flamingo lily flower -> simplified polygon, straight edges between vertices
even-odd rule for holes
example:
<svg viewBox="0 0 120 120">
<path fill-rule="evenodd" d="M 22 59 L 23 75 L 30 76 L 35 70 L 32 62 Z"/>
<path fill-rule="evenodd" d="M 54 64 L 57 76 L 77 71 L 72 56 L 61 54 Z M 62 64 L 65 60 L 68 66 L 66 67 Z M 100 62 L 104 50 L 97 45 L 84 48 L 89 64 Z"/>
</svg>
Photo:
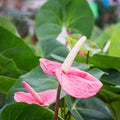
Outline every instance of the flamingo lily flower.
<svg viewBox="0 0 120 120">
<path fill-rule="evenodd" d="M 23 92 L 16 92 L 14 96 L 14 100 L 18 102 L 25 102 L 29 104 L 37 104 L 41 106 L 47 106 L 54 102 L 55 100 L 57 91 L 55 90 L 47 90 L 42 92 L 38 92 L 38 94 L 27 82 L 23 81 L 22 80 L 22 84 L 26 89 L 29 93 Z"/>
<path fill-rule="evenodd" d="M 77 53 L 84 42 L 86 38 L 84 37 L 82 37 L 74 47 L 68 55 L 63 64 L 62 64 L 58 62 L 51 61 L 43 58 L 40 59 L 40 65 L 43 71 L 47 74 L 51 75 L 56 76 L 57 79 L 61 87 L 65 92 L 71 96 L 75 97 L 76 98 L 87 98 L 93 96 L 101 89 L 102 85 L 102 83 L 96 78 L 90 74 L 88 73 L 73 67 L 70 67 Z"/>
</svg>

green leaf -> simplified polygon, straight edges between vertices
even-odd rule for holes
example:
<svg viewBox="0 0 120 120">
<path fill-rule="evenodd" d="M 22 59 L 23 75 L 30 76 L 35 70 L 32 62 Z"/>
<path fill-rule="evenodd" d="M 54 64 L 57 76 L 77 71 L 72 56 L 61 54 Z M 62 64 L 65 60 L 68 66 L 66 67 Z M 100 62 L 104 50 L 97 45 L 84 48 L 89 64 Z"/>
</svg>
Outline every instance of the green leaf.
<svg viewBox="0 0 120 120">
<path fill-rule="evenodd" d="M 108 69 L 109 68 L 120 69 L 120 63 L 119 65 L 120 61 L 120 58 L 116 57 L 114 57 L 106 55 L 97 54 L 95 55 L 94 56 L 90 58 L 90 63 L 91 63 L 96 66 L 101 68 L 105 68 Z"/>
<path fill-rule="evenodd" d="M 102 34 L 102 30 L 99 28 L 100 27 L 94 26 L 91 37 L 89 38 L 95 42 L 98 37 Z"/>
<path fill-rule="evenodd" d="M 1 115 L 2 120 L 53 120 L 54 116 L 54 112 L 47 108 L 38 106 L 39 105 L 32 105 L 34 104 L 29 105 L 25 103 L 17 103 L 10 105 L 6 107 L 3 111 Z M 59 118 L 59 120 L 62 120 L 62 118 Z"/>
<path fill-rule="evenodd" d="M 67 30 L 71 29 L 73 33 L 80 33 L 87 36 L 88 37 L 90 37 L 93 27 L 94 22 L 94 18 L 92 14 L 91 10 L 86 0 L 49 0 L 46 4 L 41 7 L 39 13 L 37 14 L 36 21 L 36 31 L 38 38 L 43 39 L 50 38 L 54 38 L 54 39 L 58 36 L 61 31 L 63 26 L 67 28 Z"/>
<path fill-rule="evenodd" d="M 0 109 L 4 106 L 5 96 L 5 94 L 0 93 Z"/>
<path fill-rule="evenodd" d="M 19 35 L 16 28 L 15 27 L 11 21 L 7 18 L 0 17 L 0 27 L 2 27 L 7 30 L 14 34 L 14 35 L 19 36 Z"/>
<path fill-rule="evenodd" d="M 110 41 L 112 33 L 115 27 L 115 25 L 111 25 L 111 26 L 107 28 L 103 31 L 99 37 L 95 38 L 94 42 L 95 40 L 97 44 L 102 50 L 109 39 Z"/>
<path fill-rule="evenodd" d="M 106 91 L 106 87 L 104 83 L 104 89 L 103 89 L 99 92 L 98 97 L 102 99 L 107 105 L 111 111 L 113 115 L 114 119 L 115 120 L 119 120 L 120 117 L 119 112 L 120 108 L 119 110 L 120 100 L 120 95 L 118 94 L 116 94 L 110 91 L 113 91 L 113 88 L 109 89 L 108 88 L 107 86 L 108 91 L 107 89 Z M 111 87 L 110 85 L 109 88 Z"/>
<path fill-rule="evenodd" d="M 116 27 L 115 27 L 113 32 L 112 33 L 110 41 L 110 45 L 108 53 L 110 56 L 120 57 L 120 38 L 119 40 L 120 32 L 120 24 L 117 24 Z"/>
<path fill-rule="evenodd" d="M 113 92 L 112 88 L 113 90 L 113 88 L 109 86 L 109 88 L 107 85 L 107 88 L 105 84 L 104 83 L 103 90 L 102 88 L 97 96 L 105 102 L 109 104 L 113 102 L 113 101 L 117 101 L 120 100 L 120 95 Z"/>
<path fill-rule="evenodd" d="M 90 67 L 88 64 L 82 63 L 78 63 L 74 62 L 72 65 L 72 66 L 84 71 L 88 71 Z"/>
<path fill-rule="evenodd" d="M 40 52 L 36 54 L 42 55 L 41 56 L 49 59 L 53 58 L 51 56 L 51 54 L 56 54 L 63 57 L 66 57 L 68 53 L 68 49 L 63 45 L 57 41 L 53 39 L 48 39 L 44 40 L 41 40 L 38 44 L 38 49 Z M 63 51 L 65 52 L 62 52 Z"/>
<path fill-rule="evenodd" d="M 106 81 L 114 85 L 119 86 L 120 86 L 120 72 L 116 70 L 112 69 L 110 69 L 106 71 L 108 74 L 106 74 L 100 79 Z"/>
<path fill-rule="evenodd" d="M 106 70 L 107 74 L 104 74 L 101 79 L 101 81 L 102 81 L 104 85 L 103 88 L 105 88 L 105 90 L 107 90 L 116 94 L 117 95 L 116 96 L 120 94 L 120 72 L 116 70 L 112 69 L 108 69 L 110 70 Z M 113 97 L 114 96 L 116 95 L 110 95 L 108 95 L 112 97 L 108 98 L 110 97 L 107 98 L 109 99 Z M 110 93 L 106 92 L 102 94 L 106 95 L 104 94 L 107 93 L 109 94 Z M 118 98 L 119 101 L 120 97 L 120 95 Z"/>
<path fill-rule="evenodd" d="M 98 98 L 97 97 L 93 97 L 85 99 L 75 99 L 69 96 L 67 96 L 67 102 L 66 100 L 68 108 L 72 114 L 75 118 L 77 120 L 113 120 L 113 118 L 109 110 L 106 105 L 105 105 L 103 101 L 102 101 Z"/>
<path fill-rule="evenodd" d="M 17 80 L 12 78 L 1 76 L 0 77 L 0 93 L 6 93 L 4 94 L 8 93 L 9 89 L 13 86 L 16 81 Z"/>
<path fill-rule="evenodd" d="M 34 54 L 32 50 L 22 41 L 24 40 L 22 40 L 11 33 L 7 30 L 1 27 L 0 28 L 0 53 L 4 56 L 10 59 L 13 59 L 20 70 L 21 69 L 25 71 L 29 71 L 30 70 L 39 64 L 39 60 L 38 59 Z"/>
<path fill-rule="evenodd" d="M 21 74 L 22 73 L 17 67 L 14 61 L 12 60 L 14 59 L 8 59 L 2 55 L 0 53 L 0 75 L 6 76 L 9 77 L 18 78 Z"/>
<path fill-rule="evenodd" d="M 99 79 L 106 73 L 104 72 L 98 68 L 93 68 L 88 71 L 88 72 L 94 76 L 98 79 Z"/>
<path fill-rule="evenodd" d="M 119 101 L 115 101 L 111 103 L 111 107 L 113 111 L 114 114 L 115 112 L 114 116 L 115 114 L 115 120 L 119 120 L 120 119 L 120 115 L 119 110 L 120 112 L 120 106 L 119 108 L 120 104 L 120 99 Z"/>
</svg>

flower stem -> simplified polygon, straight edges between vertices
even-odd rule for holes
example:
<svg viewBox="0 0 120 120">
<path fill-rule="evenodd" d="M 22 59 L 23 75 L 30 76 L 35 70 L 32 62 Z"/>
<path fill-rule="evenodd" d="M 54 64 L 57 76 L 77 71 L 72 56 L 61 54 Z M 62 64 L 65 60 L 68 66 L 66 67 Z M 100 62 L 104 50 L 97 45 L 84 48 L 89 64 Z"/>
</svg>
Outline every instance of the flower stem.
<svg viewBox="0 0 120 120">
<path fill-rule="evenodd" d="M 89 60 L 89 55 L 90 51 L 87 52 L 86 64 L 88 64 Z"/>
<path fill-rule="evenodd" d="M 61 89 L 60 83 L 58 86 L 56 99 L 56 104 L 55 109 L 54 120 L 58 120 L 58 112 L 60 101 L 59 102 Z"/>
</svg>

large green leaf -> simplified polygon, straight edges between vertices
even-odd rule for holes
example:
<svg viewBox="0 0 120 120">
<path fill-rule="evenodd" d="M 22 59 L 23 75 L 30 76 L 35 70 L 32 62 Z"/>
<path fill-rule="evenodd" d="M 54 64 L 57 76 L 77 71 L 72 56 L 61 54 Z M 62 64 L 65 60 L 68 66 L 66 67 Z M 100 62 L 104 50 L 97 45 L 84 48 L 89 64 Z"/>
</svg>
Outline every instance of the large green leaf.
<svg viewBox="0 0 120 120">
<path fill-rule="evenodd" d="M 109 74 L 105 74 L 101 79 L 110 83 L 117 86 L 120 86 L 120 72 L 116 70 L 112 69 L 108 69 L 110 70 L 105 71 Z"/>
<path fill-rule="evenodd" d="M 90 58 L 90 63 L 91 63 L 96 66 L 102 68 L 107 68 L 108 69 L 109 68 L 120 69 L 120 63 L 119 65 L 120 61 L 120 58 L 116 57 L 114 57 L 106 55 L 97 54 L 95 55 L 94 56 Z"/>
<path fill-rule="evenodd" d="M 104 101 L 105 102 L 109 104 L 115 101 L 119 101 L 120 99 L 120 95 L 115 93 L 114 93 L 112 89 L 115 89 L 113 87 L 107 86 L 104 84 L 103 89 L 101 89 L 98 95 L 98 97 Z"/>
<path fill-rule="evenodd" d="M 36 18 L 36 30 L 37 36 L 41 39 L 52 38 L 56 38 L 59 34 L 61 31 L 63 26 L 67 28 L 65 29 L 71 29 L 73 33 L 83 33 L 81 34 L 88 36 L 86 37 L 90 37 L 93 27 L 94 22 L 94 18 L 91 11 L 89 6 L 86 0 L 49 0 L 46 4 L 41 7 L 39 12 Z"/>
<path fill-rule="evenodd" d="M 66 57 L 68 53 L 68 49 L 63 45 L 57 41 L 53 39 L 48 40 L 50 39 L 45 39 L 47 40 L 42 40 L 38 43 L 38 47 L 37 54 L 43 57 L 51 59 L 51 57 L 52 59 L 51 54 L 56 54 L 60 56 Z"/>
<path fill-rule="evenodd" d="M 90 57 L 89 58 L 88 63 L 94 65 L 92 66 L 96 66 L 100 68 L 109 69 L 109 68 L 120 69 L 120 58 L 118 57 L 114 57 L 106 55 L 100 54 L 95 54 L 94 56 Z M 80 62 L 84 62 L 82 63 L 86 62 L 86 57 L 82 57 L 78 55 L 76 58 L 76 61 Z"/>
<path fill-rule="evenodd" d="M 119 120 L 120 118 L 120 106 L 119 108 L 120 104 L 120 99 L 119 101 L 115 101 L 111 103 L 111 107 L 113 112 L 115 113 L 115 117 L 114 115 L 115 119 L 115 120 Z"/>
<path fill-rule="evenodd" d="M 17 80 L 12 78 L 1 76 L 0 77 L 0 93 L 8 93 L 9 89 L 13 86 L 16 81 Z"/>
<path fill-rule="evenodd" d="M 0 55 L 0 75 L 6 76 L 9 77 L 18 78 L 21 74 L 21 72 L 17 67 L 14 61 L 12 60 L 14 59 L 8 59 L 1 54 Z"/>
<path fill-rule="evenodd" d="M 102 101 L 98 98 L 97 97 L 93 97 L 85 99 L 75 99 L 69 96 L 67 96 L 67 102 L 66 100 L 68 108 L 72 114 L 75 118 L 77 120 L 113 120 L 113 118 L 109 110 L 106 105 L 105 105 L 103 101 Z"/>
<path fill-rule="evenodd" d="M 103 89 L 99 92 L 98 97 L 102 99 L 107 105 L 111 111 L 113 115 L 114 119 L 115 120 L 119 120 L 120 118 L 119 109 L 120 111 L 119 107 L 120 109 L 119 105 L 120 107 L 120 95 L 118 94 L 116 94 L 110 91 L 113 91 L 113 89 L 111 86 L 111 90 L 109 85 L 109 90 L 107 90 L 106 89 L 106 85 L 104 85 L 104 87 L 105 89 Z M 108 89 L 108 86 L 107 88 Z"/>
<path fill-rule="evenodd" d="M 0 53 L 6 57 L 14 60 L 19 69 L 21 69 L 27 71 L 31 70 L 33 68 L 39 64 L 38 58 L 34 55 L 33 51 L 19 38 L 17 37 L 7 30 L 1 27 L 0 28 Z"/>
<path fill-rule="evenodd" d="M 101 49 L 103 49 L 108 40 L 112 39 L 111 38 L 112 33 L 115 27 L 115 25 L 112 25 L 107 28 L 105 29 L 104 30 L 101 34 L 101 35 L 93 39 L 96 39 L 94 40 Z"/>
<path fill-rule="evenodd" d="M 0 93 L 0 109 L 4 106 L 5 96 L 5 94 Z"/>
<path fill-rule="evenodd" d="M 115 27 L 113 32 L 112 33 L 110 41 L 110 47 L 108 53 L 109 55 L 117 57 L 120 57 L 120 37 L 119 39 L 120 35 L 120 24 L 117 24 L 116 27 Z"/>
<path fill-rule="evenodd" d="M 99 79 L 106 73 L 104 72 L 98 68 L 93 68 L 88 71 L 88 72 L 94 76 L 98 79 Z"/>
<path fill-rule="evenodd" d="M 17 30 L 11 21 L 7 18 L 0 17 L 0 26 L 11 32 L 16 35 L 19 36 Z"/>
<path fill-rule="evenodd" d="M 25 103 L 18 103 L 10 105 L 4 109 L 1 116 L 2 120 L 53 120 L 54 116 L 54 112 L 47 108 L 38 106 L 39 105 L 32 105 L 34 104 L 29 105 Z M 62 118 L 59 118 L 59 120 L 62 120 Z"/>
<path fill-rule="evenodd" d="M 108 68 L 113 68 L 119 70 L 120 68 L 120 58 L 119 57 L 115 57 L 101 54 L 95 54 L 94 56 L 90 57 L 89 58 L 88 62 L 89 61 L 88 63 L 98 67 L 101 68 L 110 69 Z M 84 62 L 82 63 L 86 62 L 86 57 L 82 57 L 78 55 L 76 58 L 76 61 L 80 62 Z"/>
</svg>

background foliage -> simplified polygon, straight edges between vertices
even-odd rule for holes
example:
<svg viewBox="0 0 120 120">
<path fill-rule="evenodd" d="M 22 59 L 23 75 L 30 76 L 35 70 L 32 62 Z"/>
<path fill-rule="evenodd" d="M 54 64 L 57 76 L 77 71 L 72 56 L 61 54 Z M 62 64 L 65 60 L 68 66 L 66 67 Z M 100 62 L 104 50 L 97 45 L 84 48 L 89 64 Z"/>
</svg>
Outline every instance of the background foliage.
<svg viewBox="0 0 120 120">
<path fill-rule="evenodd" d="M 63 102 L 63 106 L 61 106 L 59 115 L 59 119 L 72 120 L 120 120 L 120 113 L 119 115 L 120 108 L 120 52 L 119 54 L 120 45 L 119 47 L 120 39 L 119 41 L 120 24 L 113 25 L 109 27 L 103 31 L 96 31 L 99 29 L 93 29 L 94 25 L 94 19 L 91 11 L 88 4 L 85 0 L 49 0 L 39 11 L 36 18 L 36 31 L 37 37 L 39 41 L 36 46 L 32 47 L 32 48 L 27 44 L 22 39 L 18 34 L 15 27 L 9 20 L 0 17 L 0 97 L 1 119 L 4 120 L 22 120 L 26 119 L 33 120 L 52 120 L 54 113 L 54 103 L 49 107 L 42 107 L 33 104 L 29 105 L 25 103 L 16 103 L 13 98 L 15 92 L 20 91 L 25 91 L 21 84 L 21 81 L 25 80 L 37 91 L 42 91 L 50 89 L 57 89 L 57 83 L 56 78 L 45 74 L 41 69 L 39 65 L 39 58 L 44 57 L 53 60 L 62 62 L 65 58 L 69 51 L 66 47 L 57 41 L 56 42 L 56 38 L 61 31 L 63 26 L 65 26 L 67 30 L 71 29 L 73 34 L 75 33 L 85 35 L 89 38 L 89 41 L 93 41 L 98 47 L 101 51 L 99 53 L 89 56 L 89 60 L 87 65 L 86 63 L 87 53 L 83 56 L 77 55 L 76 59 L 74 62 L 73 66 L 88 72 L 100 79 L 103 84 L 103 87 L 97 95 L 93 97 L 86 99 L 77 99 L 67 96 L 62 90 L 61 97 L 61 105 Z M 109 39 L 111 43 L 107 53 L 103 53 L 102 51 L 105 45 Z M 94 47 L 89 44 L 91 52 L 94 52 Z M 75 42 L 71 42 L 72 46 L 76 43 Z M 84 46 L 83 50 L 88 51 Z M 98 35 L 93 35 L 97 33 L 101 33 Z M 70 35 L 71 41 L 73 41 L 72 37 Z"/>
</svg>

